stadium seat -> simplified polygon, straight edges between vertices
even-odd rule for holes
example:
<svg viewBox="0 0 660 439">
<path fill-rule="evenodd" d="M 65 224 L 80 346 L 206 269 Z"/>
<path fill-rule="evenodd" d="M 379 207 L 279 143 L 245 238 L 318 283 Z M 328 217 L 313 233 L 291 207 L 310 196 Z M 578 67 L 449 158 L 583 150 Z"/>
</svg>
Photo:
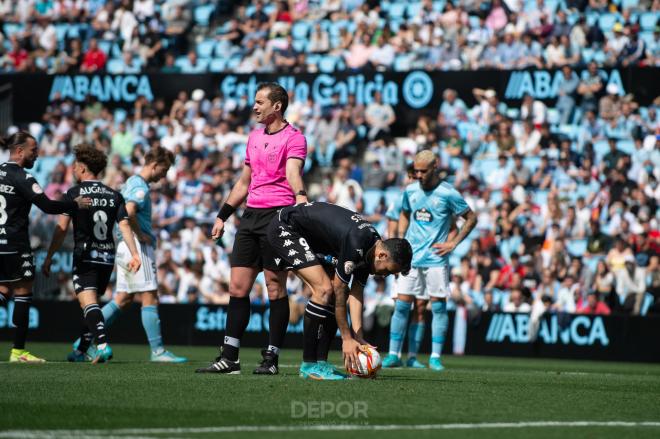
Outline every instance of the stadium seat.
<svg viewBox="0 0 660 439">
<path fill-rule="evenodd" d="M 216 6 L 212 3 L 201 5 L 194 8 L 194 19 L 196 24 L 202 26 L 208 26 L 210 17 L 214 10 Z"/>
<path fill-rule="evenodd" d="M 632 155 L 635 151 L 635 146 L 633 141 L 631 140 L 619 140 L 617 143 L 617 149 L 629 155 Z"/>
<path fill-rule="evenodd" d="M 216 41 L 208 39 L 204 40 L 197 44 L 196 48 L 197 54 L 200 59 L 204 59 L 211 58 L 216 45 Z"/>
<path fill-rule="evenodd" d="M 366 215 L 370 215 L 374 213 L 384 195 L 384 191 L 377 189 L 366 189 L 363 194 L 364 212 Z"/>
<path fill-rule="evenodd" d="M 402 192 L 401 188 L 397 187 L 388 187 L 385 191 L 384 195 L 385 197 L 385 202 L 387 206 L 398 201 L 399 197 L 401 197 Z"/>
<path fill-rule="evenodd" d="M 334 73 L 338 61 L 337 57 L 329 55 L 324 55 L 319 59 L 318 67 L 321 72 L 328 73 Z"/>
<path fill-rule="evenodd" d="M 422 7 L 422 5 L 421 1 L 415 1 L 413 2 L 408 4 L 407 7 L 407 14 L 409 18 L 413 18 L 418 16 L 420 11 Z"/>
<path fill-rule="evenodd" d="M 123 69 L 124 63 L 122 59 L 118 59 L 114 58 L 109 60 L 108 60 L 106 65 L 106 69 L 109 74 L 119 74 L 123 72 Z"/>
<path fill-rule="evenodd" d="M 389 14 L 389 18 L 392 19 L 399 20 L 404 18 L 404 16 L 406 8 L 406 4 L 398 1 L 391 4 L 388 12 Z"/>
<path fill-rule="evenodd" d="M 598 22 L 600 29 L 604 32 L 610 32 L 615 24 L 620 18 L 619 14 L 609 13 L 601 14 Z"/>
<path fill-rule="evenodd" d="M 533 156 L 535 157 L 525 157 L 523 160 L 523 164 L 529 169 L 532 174 L 536 172 L 536 171 L 540 165 L 541 161 L 541 158 L 537 156 Z"/>
<path fill-rule="evenodd" d="M 224 58 L 212 58 L 209 64 L 209 71 L 214 73 L 223 72 L 225 69 L 227 64 L 227 60 Z"/>
<path fill-rule="evenodd" d="M 299 20 L 294 23 L 291 30 L 291 34 L 294 40 L 304 40 L 308 38 L 309 34 L 312 29 L 309 23 L 305 21 Z"/>
<path fill-rule="evenodd" d="M 587 239 L 574 239 L 567 242 L 567 249 L 569 253 L 573 256 L 581 256 L 586 253 L 587 245 Z"/>
<path fill-rule="evenodd" d="M 639 0 L 622 0 L 621 3 L 621 9 L 624 10 L 629 9 L 633 9 L 637 8 L 639 4 Z"/>
<path fill-rule="evenodd" d="M 639 22 L 642 31 L 651 31 L 655 28 L 658 16 L 658 12 L 647 12 L 640 15 Z"/>
</svg>

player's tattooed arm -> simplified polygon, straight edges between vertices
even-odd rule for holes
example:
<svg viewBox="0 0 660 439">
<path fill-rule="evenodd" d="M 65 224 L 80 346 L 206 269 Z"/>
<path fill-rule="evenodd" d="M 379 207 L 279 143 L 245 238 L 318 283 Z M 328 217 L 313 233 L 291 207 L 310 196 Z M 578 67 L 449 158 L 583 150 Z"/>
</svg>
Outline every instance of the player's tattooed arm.
<svg viewBox="0 0 660 439">
<path fill-rule="evenodd" d="M 442 256 L 447 254 L 454 250 L 471 232 L 477 224 L 477 218 L 475 213 L 470 209 L 469 209 L 460 216 L 465 219 L 464 224 L 452 239 L 446 242 L 433 244 L 437 254 Z"/>
<path fill-rule="evenodd" d="M 61 248 L 67 232 L 71 218 L 69 215 L 60 215 L 54 231 L 50 246 L 42 266 L 42 272 L 47 278 L 50 274 L 50 270 L 54 253 Z"/>
<path fill-rule="evenodd" d="M 345 365 L 348 369 L 358 364 L 358 354 L 361 348 L 360 343 L 353 338 L 347 319 L 347 309 L 348 285 L 341 280 L 338 275 L 334 277 L 333 284 L 333 288 L 335 296 L 335 316 L 342 340 L 342 348 Z"/>
</svg>

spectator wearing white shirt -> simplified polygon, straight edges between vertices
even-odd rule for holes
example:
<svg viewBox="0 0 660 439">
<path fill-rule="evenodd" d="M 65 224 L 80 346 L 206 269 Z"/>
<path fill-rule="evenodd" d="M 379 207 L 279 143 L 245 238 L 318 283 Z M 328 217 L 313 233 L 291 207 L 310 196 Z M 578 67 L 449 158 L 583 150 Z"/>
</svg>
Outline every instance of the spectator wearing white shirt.
<svg viewBox="0 0 660 439">
<path fill-rule="evenodd" d="M 503 311 L 509 313 L 528 313 L 531 311 L 531 307 L 529 303 L 525 302 L 523 297 L 522 292 L 519 288 L 512 289 L 510 294 L 509 299 L 503 308 Z"/>
<path fill-rule="evenodd" d="M 365 115 L 367 124 L 369 127 L 368 138 L 372 140 L 376 139 L 381 134 L 390 132 L 391 125 L 396 121 L 396 117 L 394 111 L 390 105 L 382 103 L 382 96 L 380 92 L 374 92 L 373 100 L 366 108 Z"/>
</svg>

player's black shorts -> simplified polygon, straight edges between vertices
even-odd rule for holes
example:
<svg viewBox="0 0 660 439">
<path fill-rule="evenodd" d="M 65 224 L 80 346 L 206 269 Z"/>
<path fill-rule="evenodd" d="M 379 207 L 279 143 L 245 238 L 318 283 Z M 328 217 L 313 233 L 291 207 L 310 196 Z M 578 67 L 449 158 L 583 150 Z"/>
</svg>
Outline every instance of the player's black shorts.
<svg viewBox="0 0 660 439">
<path fill-rule="evenodd" d="M 75 293 L 78 294 L 86 290 L 95 290 L 99 296 L 104 294 L 110 280 L 113 270 L 113 265 L 87 262 L 74 258 L 73 265 L 73 284 Z"/>
<path fill-rule="evenodd" d="M 241 219 L 235 239 L 233 249 L 230 258 L 231 267 L 252 267 L 260 269 L 258 270 L 267 269 L 273 271 L 282 271 L 276 261 L 276 255 L 273 250 L 268 241 L 267 236 L 268 227 L 271 220 L 277 213 L 280 207 L 260 209 L 261 208 L 245 208 L 245 210 Z"/>
<path fill-rule="evenodd" d="M 291 225 L 281 220 L 279 215 L 271 221 L 268 230 L 268 236 L 269 242 L 277 256 L 276 261 L 282 269 L 292 269 L 296 270 L 316 265 L 321 265 L 313 249 L 311 249 L 305 238 L 300 235 Z"/>
<path fill-rule="evenodd" d="M 31 251 L 25 251 L 23 252 L 8 254 L 0 254 L 0 282 L 30 281 L 34 279 L 35 271 L 33 256 Z"/>
</svg>

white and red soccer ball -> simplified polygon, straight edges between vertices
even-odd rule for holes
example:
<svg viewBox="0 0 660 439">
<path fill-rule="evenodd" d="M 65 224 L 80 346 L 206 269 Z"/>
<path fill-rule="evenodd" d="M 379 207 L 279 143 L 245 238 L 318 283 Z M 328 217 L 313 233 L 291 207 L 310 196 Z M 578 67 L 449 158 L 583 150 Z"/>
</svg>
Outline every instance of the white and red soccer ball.
<svg viewBox="0 0 660 439">
<path fill-rule="evenodd" d="M 381 368 L 381 359 L 377 350 L 371 346 L 363 345 L 362 350 L 358 355 L 358 359 L 359 363 L 356 368 L 350 367 L 347 371 L 352 375 L 361 378 L 375 378 L 376 375 Z"/>
</svg>

